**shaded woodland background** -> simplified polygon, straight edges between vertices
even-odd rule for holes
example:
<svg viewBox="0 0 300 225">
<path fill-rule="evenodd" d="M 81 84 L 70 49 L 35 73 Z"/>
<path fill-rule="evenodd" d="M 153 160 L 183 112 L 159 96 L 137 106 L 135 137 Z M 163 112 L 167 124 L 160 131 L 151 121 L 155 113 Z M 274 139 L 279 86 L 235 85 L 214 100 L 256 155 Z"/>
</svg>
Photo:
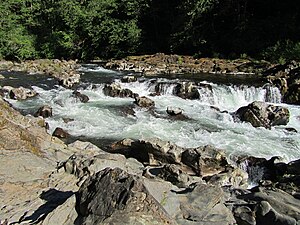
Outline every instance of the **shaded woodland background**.
<svg viewBox="0 0 300 225">
<path fill-rule="evenodd" d="M 282 63 L 291 59 L 300 60 L 300 4 L 296 1 L 267 0 L 263 1 L 251 0 L 114 0 L 1 0 L 0 9 L 0 58 L 18 60 L 42 58 L 74 58 L 83 60 L 99 58 L 118 58 L 130 55 L 150 54 L 160 52 L 168 54 L 185 54 L 197 57 L 238 58 L 247 58 L 262 59 Z"/>
</svg>

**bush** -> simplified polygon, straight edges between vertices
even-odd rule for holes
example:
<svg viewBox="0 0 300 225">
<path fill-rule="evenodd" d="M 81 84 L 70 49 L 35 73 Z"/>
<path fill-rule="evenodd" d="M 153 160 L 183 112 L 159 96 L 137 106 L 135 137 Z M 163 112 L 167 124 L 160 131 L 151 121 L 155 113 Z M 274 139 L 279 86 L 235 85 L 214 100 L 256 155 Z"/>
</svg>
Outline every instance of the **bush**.
<svg viewBox="0 0 300 225">
<path fill-rule="evenodd" d="M 276 42 L 276 44 L 267 48 L 267 49 L 262 52 L 262 57 L 266 60 L 277 63 L 283 64 L 291 60 L 300 60 L 300 42 L 295 42 L 288 40 L 283 40 L 285 41 L 280 41 Z"/>
</svg>

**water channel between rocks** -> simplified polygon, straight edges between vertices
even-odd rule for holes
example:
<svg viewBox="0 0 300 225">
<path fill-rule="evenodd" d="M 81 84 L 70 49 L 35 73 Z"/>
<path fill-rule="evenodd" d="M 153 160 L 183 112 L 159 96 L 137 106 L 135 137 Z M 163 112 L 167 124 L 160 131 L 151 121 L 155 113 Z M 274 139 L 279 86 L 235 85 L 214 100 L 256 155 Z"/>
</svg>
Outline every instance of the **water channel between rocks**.
<svg viewBox="0 0 300 225">
<path fill-rule="evenodd" d="M 278 89 L 261 84 L 251 77 L 240 79 L 238 75 L 234 76 L 218 75 L 188 75 L 164 76 L 147 78 L 139 77 L 138 81 L 130 83 L 122 83 L 121 79 L 126 73 L 107 70 L 95 65 L 83 65 L 80 69 L 82 82 L 78 90 L 90 98 L 89 102 L 83 103 L 71 97 L 73 91 L 56 85 L 54 79 L 43 76 L 29 75 L 25 79 L 23 74 L 1 73 L 7 78 L 1 81 L 2 85 L 21 86 L 30 86 L 39 93 L 38 97 L 24 101 L 8 100 L 11 104 L 25 114 L 36 112 L 41 105 L 50 105 L 53 109 L 53 117 L 46 119 L 50 126 L 49 134 L 57 127 L 61 127 L 67 131 L 74 137 L 84 140 L 89 140 L 101 146 L 110 142 L 127 138 L 135 139 L 156 137 L 161 139 L 170 141 L 182 147 L 196 147 L 209 144 L 225 150 L 229 156 L 242 155 L 250 155 L 269 158 L 274 155 L 283 157 L 284 161 L 289 161 L 300 157 L 300 134 L 286 131 L 285 127 L 292 127 L 300 131 L 300 106 L 288 105 L 280 103 L 281 96 Z M 286 106 L 291 113 L 289 125 L 274 127 L 270 130 L 263 128 L 255 128 L 247 123 L 235 122 L 230 113 L 235 111 L 240 107 L 246 105 L 256 100 L 265 101 Z M 127 88 L 142 96 L 146 96 L 155 101 L 155 108 L 151 110 L 134 107 L 133 98 L 116 98 L 105 96 L 102 91 L 105 84 L 113 81 L 120 84 L 122 88 Z M 200 99 L 194 100 L 183 99 L 173 95 L 175 83 L 184 80 L 192 80 L 199 83 L 198 88 Z M 189 119 L 181 120 L 173 119 L 165 112 L 168 106 L 183 108 L 183 114 Z M 160 96 L 149 96 L 159 88 Z M 69 122 L 65 122 L 68 117 Z"/>
</svg>

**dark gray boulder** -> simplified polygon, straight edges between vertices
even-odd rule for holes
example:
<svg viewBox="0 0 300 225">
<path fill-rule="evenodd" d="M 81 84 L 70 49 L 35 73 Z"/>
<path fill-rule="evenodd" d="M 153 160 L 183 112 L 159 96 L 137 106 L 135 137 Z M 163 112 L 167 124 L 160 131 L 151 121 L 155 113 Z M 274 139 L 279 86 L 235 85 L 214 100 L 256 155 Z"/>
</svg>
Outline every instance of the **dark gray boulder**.
<svg viewBox="0 0 300 225">
<path fill-rule="evenodd" d="M 89 101 L 89 97 L 87 95 L 83 94 L 78 91 L 74 91 L 72 94 L 72 98 L 73 97 L 79 100 L 80 102 L 85 103 Z"/>
<path fill-rule="evenodd" d="M 41 107 L 40 107 L 36 113 L 33 115 L 37 117 L 40 116 L 44 118 L 47 118 L 52 116 L 53 115 L 52 112 L 52 108 L 50 106 L 46 105 L 45 105 Z"/>
<path fill-rule="evenodd" d="M 247 106 L 242 107 L 238 109 L 235 113 L 240 120 L 243 121 L 251 123 L 253 127 L 264 127 L 269 129 L 271 126 L 282 125 L 286 125 L 289 121 L 290 114 L 288 109 L 284 107 L 272 105 L 267 103 L 258 101 L 253 102 Z"/>
<path fill-rule="evenodd" d="M 57 127 L 52 134 L 52 136 L 54 136 L 60 138 L 65 138 L 69 137 L 69 136 L 68 132 L 67 132 L 61 128 L 59 127 Z"/>
<path fill-rule="evenodd" d="M 106 84 L 103 89 L 103 93 L 108 96 L 113 97 L 118 97 L 125 98 L 127 97 L 134 98 L 135 95 L 131 90 L 127 89 L 122 89 L 120 85 L 116 83 L 111 83 L 113 84 Z"/>
<path fill-rule="evenodd" d="M 107 168 L 89 177 L 82 185 L 77 194 L 77 211 L 81 219 L 82 224 L 177 224 L 169 216 L 159 203 L 157 202 L 142 183 L 137 178 L 118 168 L 113 169 Z"/>
</svg>

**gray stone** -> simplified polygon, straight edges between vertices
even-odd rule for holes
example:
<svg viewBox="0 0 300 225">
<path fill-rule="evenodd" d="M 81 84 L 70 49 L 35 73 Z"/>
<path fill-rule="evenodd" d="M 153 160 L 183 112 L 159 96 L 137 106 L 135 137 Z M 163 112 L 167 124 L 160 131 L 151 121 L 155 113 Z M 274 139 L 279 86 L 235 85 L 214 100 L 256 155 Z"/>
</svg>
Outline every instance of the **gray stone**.
<svg viewBox="0 0 300 225">
<path fill-rule="evenodd" d="M 9 86 L 5 86 L 1 89 L 9 93 L 9 97 L 12 99 L 21 100 L 26 100 L 26 99 L 34 97 L 38 95 L 39 94 L 35 91 L 31 89 L 25 88 L 21 86 L 17 88 L 14 88 Z"/>
<path fill-rule="evenodd" d="M 287 108 L 280 106 L 271 105 L 264 102 L 255 101 L 247 106 L 242 107 L 237 110 L 236 114 L 240 119 L 242 121 L 248 122 L 252 124 L 252 126 L 257 127 L 261 127 L 270 128 L 271 126 L 282 125 L 286 125 L 289 121 L 289 115 L 290 117 L 289 111 Z"/>
<path fill-rule="evenodd" d="M 167 110 L 166 111 L 169 115 L 174 116 L 182 114 L 183 110 L 179 108 L 171 107 L 167 107 Z"/>
<path fill-rule="evenodd" d="M 59 127 L 57 127 L 52 134 L 52 136 L 60 138 L 67 138 L 69 136 L 68 132 L 67 132 L 61 128 Z"/>
<path fill-rule="evenodd" d="M 125 83 L 136 82 L 137 80 L 138 79 L 134 76 L 133 76 L 127 75 L 129 76 L 123 76 L 121 79 L 121 81 Z"/>
<path fill-rule="evenodd" d="M 36 113 L 34 115 L 36 116 L 40 116 L 44 118 L 52 117 L 53 113 L 52 115 L 52 108 L 49 106 L 45 105 L 45 106 L 40 107 Z"/>
<path fill-rule="evenodd" d="M 86 180 L 80 188 L 77 194 L 78 203 L 77 204 L 79 216 L 82 216 L 82 223 L 91 224 L 132 224 L 136 223 L 147 224 L 176 224 L 169 216 L 166 212 L 147 190 L 143 184 L 133 176 L 118 168 L 113 169 L 107 168 L 95 174 Z"/>
<path fill-rule="evenodd" d="M 130 98 L 134 98 L 135 95 L 131 90 L 127 89 L 122 89 L 120 85 L 116 83 L 111 83 L 113 84 L 106 84 L 103 89 L 103 93 L 108 96 L 113 97 Z"/>
<path fill-rule="evenodd" d="M 192 82 L 184 82 L 177 84 L 177 85 L 174 89 L 174 91 L 173 91 L 175 95 L 185 99 L 199 99 L 200 95 L 198 91 L 197 86 Z"/>
<path fill-rule="evenodd" d="M 135 97 L 135 99 L 134 103 L 140 107 L 145 108 L 150 108 L 155 106 L 155 102 L 149 98 L 144 96 L 140 97 L 136 96 L 138 97 Z"/>
<path fill-rule="evenodd" d="M 75 209 L 76 201 L 75 195 L 73 195 L 67 199 L 64 203 L 56 208 L 50 213 L 46 216 L 46 218 L 39 224 L 44 225 L 55 225 L 53 224 L 60 225 L 79 225 L 79 224 L 75 222 L 78 216 L 78 215 Z"/>
</svg>

